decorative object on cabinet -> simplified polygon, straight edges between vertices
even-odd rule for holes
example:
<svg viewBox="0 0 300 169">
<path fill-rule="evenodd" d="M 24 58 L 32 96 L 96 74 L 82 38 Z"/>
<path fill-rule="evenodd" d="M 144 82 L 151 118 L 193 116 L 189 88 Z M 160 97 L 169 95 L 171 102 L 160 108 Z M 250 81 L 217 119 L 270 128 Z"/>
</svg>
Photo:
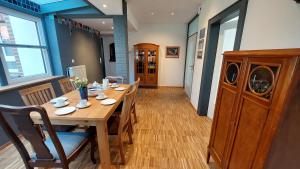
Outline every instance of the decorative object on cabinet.
<svg viewBox="0 0 300 169">
<path fill-rule="evenodd" d="M 159 50 L 159 46 L 154 44 L 148 43 L 142 43 L 134 45 L 135 64 L 135 79 L 136 81 L 139 77 L 140 79 L 140 86 L 143 87 L 157 87 L 158 77 L 158 64 Z"/>
<path fill-rule="evenodd" d="M 282 49 L 280 50 L 244 51 L 224 52 L 224 57 L 215 110 L 210 140 L 208 147 L 208 151 L 207 162 L 209 162 L 210 156 L 214 159 L 219 169 L 278 169 L 285 168 L 294 169 L 299 168 L 299 163 L 297 159 L 300 152 L 300 139 L 297 135 L 300 129 L 299 107 L 300 97 L 300 49 Z M 287 139 L 291 140 L 287 145 Z"/>
<path fill-rule="evenodd" d="M 166 49 L 166 58 L 179 58 L 180 47 L 178 46 L 167 46 Z"/>
</svg>

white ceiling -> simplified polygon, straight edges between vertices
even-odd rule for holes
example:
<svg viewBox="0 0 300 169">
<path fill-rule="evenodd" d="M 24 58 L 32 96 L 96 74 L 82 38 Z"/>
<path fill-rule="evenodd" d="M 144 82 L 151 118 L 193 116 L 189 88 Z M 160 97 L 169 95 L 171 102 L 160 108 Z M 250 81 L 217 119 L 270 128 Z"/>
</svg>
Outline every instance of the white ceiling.
<svg viewBox="0 0 300 169">
<path fill-rule="evenodd" d="M 187 23 L 197 14 L 199 6 L 201 5 L 202 0 L 127 0 L 129 6 L 132 12 L 140 24 L 141 23 Z M 173 12 L 175 13 L 172 17 L 171 13 Z"/>
<path fill-rule="evenodd" d="M 104 14 L 109 15 L 121 15 L 123 14 L 122 5 L 122 0 L 88 0 L 88 1 L 103 12 Z"/>
</svg>

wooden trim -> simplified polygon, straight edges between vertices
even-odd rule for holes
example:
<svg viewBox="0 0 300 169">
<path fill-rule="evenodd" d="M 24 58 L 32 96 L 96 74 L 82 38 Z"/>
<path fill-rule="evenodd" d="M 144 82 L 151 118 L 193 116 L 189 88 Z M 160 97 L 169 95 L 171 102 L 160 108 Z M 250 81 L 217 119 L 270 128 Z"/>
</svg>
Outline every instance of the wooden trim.
<svg viewBox="0 0 300 169">
<path fill-rule="evenodd" d="M 300 52 L 299 48 L 294 48 L 292 49 L 277 49 L 259 50 L 243 50 L 238 52 L 234 51 L 228 51 L 224 52 L 224 55 L 236 56 L 251 55 L 252 57 L 261 56 L 263 55 L 265 57 L 276 57 L 280 56 L 281 58 L 284 57 L 291 57 L 300 56 Z"/>
<path fill-rule="evenodd" d="M 24 82 L 16 84 L 0 87 L 0 93 L 3 92 L 4 92 L 20 88 L 32 85 L 39 83 L 53 80 L 58 79 L 63 77 L 65 76 L 50 76 L 52 77 L 41 78 L 43 79 L 34 80 L 26 82 Z"/>
</svg>

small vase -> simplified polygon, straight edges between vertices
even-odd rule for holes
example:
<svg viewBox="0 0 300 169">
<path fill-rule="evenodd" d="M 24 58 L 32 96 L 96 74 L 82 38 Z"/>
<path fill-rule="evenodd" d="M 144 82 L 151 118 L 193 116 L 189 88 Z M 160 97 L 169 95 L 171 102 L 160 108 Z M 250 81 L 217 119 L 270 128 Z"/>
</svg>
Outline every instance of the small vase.
<svg viewBox="0 0 300 169">
<path fill-rule="evenodd" d="M 83 88 L 79 88 L 79 89 L 81 100 L 88 100 L 88 92 L 87 87 L 81 87 Z"/>
</svg>

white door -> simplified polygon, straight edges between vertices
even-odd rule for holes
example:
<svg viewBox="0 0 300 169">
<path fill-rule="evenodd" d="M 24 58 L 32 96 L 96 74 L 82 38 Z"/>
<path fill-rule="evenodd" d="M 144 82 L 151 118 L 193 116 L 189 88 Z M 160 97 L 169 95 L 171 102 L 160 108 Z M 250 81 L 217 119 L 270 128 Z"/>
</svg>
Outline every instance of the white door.
<svg viewBox="0 0 300 169">
<path fill-rule="evenodd" d="M 192 88 L 193 76 L 194 67 L 194 63 L 196 48 L 197 37 L 197 33 L 196 33 L 188 38 L 187 51 L 186 65 L 185 72 L 185 91 L 189 98 L 191 97 Z"/>
<path fill-rule="evenodd" d="M 209 104 L 208 111 L 208 117 L 213 118 L 215 107 L 217 95 L 217 91 L 218 89 L 222 63 L 223 59 L 223 55 L 224 51 L 232 51 L 234 47 L 237 26 L 238 20 L 238 16 L 234 18 L 221 24 L 220 29 L 219 35 L 218 44 L 215 62 L 213 76 L 212 84 L 211 88 Z"/>
</svg>

